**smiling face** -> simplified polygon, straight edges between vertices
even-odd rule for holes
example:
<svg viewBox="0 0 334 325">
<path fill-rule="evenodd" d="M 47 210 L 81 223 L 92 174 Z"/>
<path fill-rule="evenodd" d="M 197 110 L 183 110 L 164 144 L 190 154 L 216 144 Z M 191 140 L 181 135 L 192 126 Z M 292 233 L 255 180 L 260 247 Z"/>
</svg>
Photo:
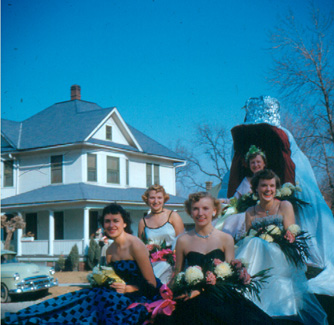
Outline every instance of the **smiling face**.
<svg viewBox="0 0 334 325">
<path fill-rule="evenodd" d="M 158 192 L 153 190 L 149 192 L 148 197 L 148 204 L 151 209 L 152 212 L 155 213 L 162 211 L 164 203 L 164 196 L 163 192 Z"/>
<path fill-rule="evenodd" d="M 215 209 L 213 200 L 209 197 L 204 197 L 199 200 L 199 201 L 192 203 L 191 210 L 191 215 L 194 221 L 197 225 L 204 226 L 212 222 L 213 215 L 215 215 L 217 211 Z"/>
<path fill-rule="evenodd" d="M 259 171 L 264 169 L 265 167 L 265 163 L 263 157 L 261 155 L 257 155 L 257 156 L 249 160 L 249 167 L 253 174 L 254 174 Z"/>
<path fill-rule="evenodd" d="M 121 214 L 119 213 L 117 214 L 106 214 L 104 217 L 104 223 L 103 225 L 105 233 L 108 237 L 113 239 L 119 236 L 123 233 L 126 226 L 126 224 L 123 219 Z"/>
<path fill-rule="evenodd" d="M 265 202 L 267 203 L 273 200 L 276 194 L 276 182 L 275 178 L 271 178 L 273 179 L 260 179 L 259 182 L 257 189 L 257 193 L 261 202 Z"/>
</svg>

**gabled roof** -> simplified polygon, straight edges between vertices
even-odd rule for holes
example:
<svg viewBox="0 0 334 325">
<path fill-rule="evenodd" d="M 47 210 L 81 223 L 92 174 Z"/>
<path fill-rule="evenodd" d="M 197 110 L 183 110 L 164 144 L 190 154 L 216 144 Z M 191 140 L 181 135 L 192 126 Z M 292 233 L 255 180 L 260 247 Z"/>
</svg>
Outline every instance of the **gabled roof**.
<svg viewBox="0 0 334 325">
<path fill-rule="evenodd" d="M 52 147 L 52 146 L 81 143 L 92 143 L 101 144 L 112 147 L 129 150 L 136 152 L 142 151 L 148 154 L 168 157 L 173 159 L 184 160 L 172 151 L 124 122 L 116 108 L 108 108 L 104 109 L 94 103 L 80 100 L 72 100 L 58 103 L 51 106 L 22 122 L 15 122 L 7 120 L 2 120 L 2 134 L 8 142 L 13 145 L 15 151 Z M 106 141 L 94 139 L 91 136 L 101 124 L 109 118 L 112 114 L 116 114 L 118 120 L 131 142 L 128 146 Z"/>
<path fill-rule="evenodd" d="M 128 202 L 140 204 L 143 204 L 141 196 L 145 191 L 145 188 L 130 188 L 124 189 L 105 187 L 83 183 L 74 183 L 76 184 L 56 185 L 51 185 L 3 199 L 1 205 L 3 209 L 10 207 L 18 207 L 22 206 L 52 204 L 72 202 L 93 201 L 104 202 L 106 203 L 116 201 L 120 203 Z M 182 205 L 185 199 L 181 197 L 171 195 L 167 205 Z"/>
</svg>

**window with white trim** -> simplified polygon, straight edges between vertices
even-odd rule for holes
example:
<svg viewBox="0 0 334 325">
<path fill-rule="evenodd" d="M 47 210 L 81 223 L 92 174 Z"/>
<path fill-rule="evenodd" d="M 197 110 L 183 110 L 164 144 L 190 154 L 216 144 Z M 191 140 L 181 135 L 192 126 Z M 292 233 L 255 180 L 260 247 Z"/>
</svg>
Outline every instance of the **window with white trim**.
<svg viewBox="0 0 334 325">
<path fill-rule="evenodd" d="M 117 157 L 115 157 L 107 156 L 107 183 L 120 184 L 120 159 Z"/>
<path fill-rule="evenodd" d="M 155 184 L 160 184 L 160 169 L 158 164 L 146 163 L 146 179 L 147 183 L 146 186 L 148 187 Z"/>
<path fill-rule="evenodd" d="M 14 184 L 14 161 L 12 160 L 7 160 L 5 161 L 4 162 L 4 181 L 3 186 L 6 187 L 12 187 Z"/>
<path fill-rule="evenodd" d="M 106 139 L 112 141 L 112 126 L 106 125 Z"/>
<path fill-rule="evenodd" d="M 87 154 L 87 181 L 97 182 L 97 155 L 95 154 Z"/>
<path fill-rule="evenodd" d="M 63 155 L 59 155 L 55 156 L 51 156 L 51 183 L 53 184 L 58 183 L 62 183 L 63 181 Z"/>
</svg>

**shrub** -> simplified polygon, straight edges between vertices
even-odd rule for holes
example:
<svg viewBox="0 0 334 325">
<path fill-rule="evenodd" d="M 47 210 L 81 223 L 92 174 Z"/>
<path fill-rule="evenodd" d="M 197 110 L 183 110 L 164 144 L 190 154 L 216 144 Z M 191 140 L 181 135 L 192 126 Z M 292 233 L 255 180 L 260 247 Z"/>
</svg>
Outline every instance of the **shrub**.
<svg viewBox="0 0 334 325">
<path fill-rule="evenodd" d="M 63 271 L 65 268 L 65 259 L 63 255 L 60 255 L 55 267 L 56 271 Z"/>
<path fill-rule="evenodd" d="M 97 243 L 94 239 L 91 239 L 90 242 L 88 250 L 87 262 L 87 266 L 90 270 L 99 263 L 101 252 L 100 246 Z"/>
<path fill-rule="evenodd" d="M 75 244 L 72 248 L 65 262 L 65 270 L 70 271 L 78 270 L 79 260 L 79 253 L 78 246 Z"/>
</svg>

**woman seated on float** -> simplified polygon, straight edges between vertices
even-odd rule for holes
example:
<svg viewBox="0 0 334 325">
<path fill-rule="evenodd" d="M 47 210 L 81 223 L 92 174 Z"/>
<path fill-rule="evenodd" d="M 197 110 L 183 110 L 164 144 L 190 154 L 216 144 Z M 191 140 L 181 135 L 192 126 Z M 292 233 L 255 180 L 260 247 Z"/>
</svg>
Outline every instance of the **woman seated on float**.
<svg viewBox="0 0 334 325">
<path fill-rule="evenodd" d="M 252 300 L 270 316 L 287 318 L 307 324 L 326 324 L 326 314 L 317 300 L 315 296 L 307 293 L 307 280 L 305 275 L 306 267 L 304 263 L 307 253 L 308 235 L 295 224 L 295 217 L 292 204 L 287 201 L 281 201 L 275 198 L 276 190 L 280 188 L 280 181 L 278 177 L 273 171 L 266 169 L 256 173 L 251 181 L 253 192 L 259 197 L 259 203 L 247 209 L 246 214 L 246 229 L 249 235 L 237 243 L 238 247 L 236 251 L 236 258 L 243 260 L 248 265 L 248 270 L 251 276 L 264 269 L 270 269 L 270 276 L 260 293 L 260 300 Z"/>
</svg>

